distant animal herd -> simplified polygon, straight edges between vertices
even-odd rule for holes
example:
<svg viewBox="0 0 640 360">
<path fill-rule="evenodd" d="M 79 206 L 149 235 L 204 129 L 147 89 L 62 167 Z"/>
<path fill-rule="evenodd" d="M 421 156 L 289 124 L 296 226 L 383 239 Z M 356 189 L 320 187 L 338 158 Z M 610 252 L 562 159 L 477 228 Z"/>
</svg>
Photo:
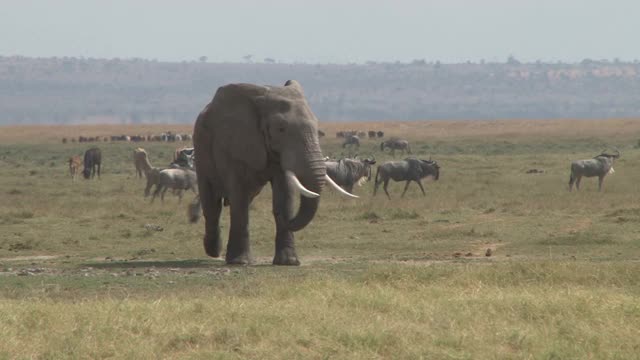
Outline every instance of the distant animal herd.
<svg viewBox="0 0 640 360">
<path fill-rule="evenodd" d="M 82 143 L 105 142 L 146 142 L 144 141 L 153 142 L 175 142 L 192 141 L 192 134 L 180 134 L 169 131 L 158 134 L 140 135 L 142 134 L 130 135 L 93 136 L 89 136 L 67 137 L 62 137 L 62 143 Z"/>
</svg>

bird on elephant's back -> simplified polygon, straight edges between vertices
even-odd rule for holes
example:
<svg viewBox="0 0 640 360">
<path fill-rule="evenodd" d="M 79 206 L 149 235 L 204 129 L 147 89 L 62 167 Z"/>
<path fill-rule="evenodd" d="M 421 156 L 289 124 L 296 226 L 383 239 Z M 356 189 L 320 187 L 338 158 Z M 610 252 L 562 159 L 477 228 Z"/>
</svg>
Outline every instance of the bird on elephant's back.
<svg viewBox="0 0 640 360">
<path fill-rule="evenodd" d="M 346 195 L 353 196 L 341 189 L 327 176 L 324 161 L 318 138 L 317 119 L 309 107 L 300 84 L 290 80 L 283 86 L 262 86 L 250 84 L 230 84 L 219 88 L 211 101 L 198 116 L 194 129 L 193 141 L 196 154 L 195 161 L 199 187 L 199 200 L 205 220 L 204 248 L 207 254 L 213 257 L 221 256 L 221 242 L 219 222 L 224 198 L 230 204 L 231 220 L 225 261 L 230 264 L 246 264 L 251 263 L 248 225 L 249 217 L 249 204 L 267 182 L 271 183 L 273 197 L 272 204 L 276 227 L 276 248 L 273 263 L 279 265 L 298 265 L 293 233 L 303 228 L 311 222 L 318 208 L 320 193 L 326 182 Z M 296 189 L 301 193 L 298 211 L 294 211 L 294 193 Z"/>
</svg>

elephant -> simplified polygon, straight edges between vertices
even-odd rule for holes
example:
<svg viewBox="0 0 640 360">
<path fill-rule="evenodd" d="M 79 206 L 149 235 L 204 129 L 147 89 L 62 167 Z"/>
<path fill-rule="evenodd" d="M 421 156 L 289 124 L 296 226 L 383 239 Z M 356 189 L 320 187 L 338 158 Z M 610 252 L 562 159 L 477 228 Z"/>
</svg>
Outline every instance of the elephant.
<svg viewBox="0 0 640 360">
<path fill-rule="evenodd" d="M 225 259 L 227 264 L 247 265 L 252 262 L 248 228 L 250 203 L 269 181 L 272 189 L 272 208 L 276 226 L 274 265 L 300 265 L 295 249 L 293 233 L 302 229 L 311 222 L 318 208 L 320 194 L 325 182 L 346 196 L 357 197 L 344 191 L 327 176 L 324 160 L 318 138 L 317 119 L 309 107 L 300 84 L 294 80 L 289 80 L 282 86 L 263 86 L 251 84 L 229 84 L 218 88 L 211 102 L 201 111 L 194 125 L 193 144 L 197 155 L 195 160 L 201 207 L 205 220 L 204 248 L 207 255 L 219 258 L 221 251 L 221 240 L 219 222 L 224 202 L 230 206 L 230 227 Z M 301 193 L 298 211 L 294 216 L 294 195 L 296 188 Z M 190 221 L 197 220 L 197 215 L 191 214 Z"/>
</svg>

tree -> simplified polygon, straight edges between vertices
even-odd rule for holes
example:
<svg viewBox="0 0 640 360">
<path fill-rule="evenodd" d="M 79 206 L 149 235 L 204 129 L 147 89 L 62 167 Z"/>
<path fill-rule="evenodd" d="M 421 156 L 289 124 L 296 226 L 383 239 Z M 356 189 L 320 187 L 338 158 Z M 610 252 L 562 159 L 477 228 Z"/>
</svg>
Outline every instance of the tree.
<svg viewBox="0 0 640 360">
<path fill-rule="evenodd" d="M 199 59 L 199 61 L 203 63 L 207 62 L 208 58 L 207 56 L 200 56 Z"/>
</svg>

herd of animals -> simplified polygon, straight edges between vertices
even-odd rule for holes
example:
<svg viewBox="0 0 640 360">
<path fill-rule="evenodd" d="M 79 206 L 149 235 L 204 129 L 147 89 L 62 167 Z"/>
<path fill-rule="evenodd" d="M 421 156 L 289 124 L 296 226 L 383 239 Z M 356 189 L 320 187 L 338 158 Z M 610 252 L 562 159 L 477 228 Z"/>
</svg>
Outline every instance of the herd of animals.
<svg viewBox="0 0 640 360">
<path fill-rule="evenodd" d="M 142 135 L 138 134 L 134 135 L 112 135 L 107 137 L 95 136 L 80 136 L 76 139 L 63 137 L 61 142 L 65 144 L 69 142 L 74 143 L 77 141 L 78 143 L 93 142 L 109 142 L 107 141 L 116 142 L 143 142 L 147 141 L 164 142 L 171 142 L 192 141 L 192 134 L 179 134 L 168 131 L 160 134 L 150 135 Z"/>
<path fill-rule="evenodd" d="M 231 84 L 220 87 L 209 104 L 198 114 L 193 133 L 193 148 L 178 148 L 170 166 L 158 168 L 153 167 L 145 150 L 139 147 L 132 152 L 137 175 L 146 177 L 147 183 L 144 193 L 147 197 L 155 185 L 152 200 L 172 188 L 181 199 L 183 191 L 192 190 L 197 196 L 189 206 L 189 220 L 195 223 L 202 214 L 205 219 L 204 249 L 209 256 L 219 257 L 221 253 L 220 217 L 223 207 L 230 206 L 230 227 L 225 259 L 228 264 L 247 264 L 251 262 L 249 234 L 249 205 L 267 183 L 271 184 L 273 213 L 276 227 L 274 265 L 300 265 L 295 249 L 294 234 L 309 224 L 317 212 L 320 194 L 325 184 L 347 197 L 358 197 L 352 194 L 354 185 L 360 185 L 371 178 L 372 166 L 376 164 L 375 158 L 357 158 L 329 159 L 321 152 L 317 119 L 309 107 L 300 84 L 290 79 L 282 86 L 264 86 L 249 84 Z M 373 192 L 374 196 L 382 183 L 386 196 L 390 198 L 387 187 L 390 180 L 405 182 L 403 197 L 411 182 L 416 182 L 425 195 L 421 180 L 428 177 L 439 180 L 440 166 L 435 160 L 408 157 L 403 160 L 385 162 L 377 166 Z M 605 175 L 613 173 L 613 163 L 620 155 L 619 151 L 611 155 L 604 151 L 594 159 L 572 161 L 569 189 L 579 188 L 582 177 L 599 177 L 599 191 Z M 95 147 L 85 151 L 83 176 L 87 179 L 100 174 L 101 152 Z M 381 142 L 380 150 L 390 149 L 393 155 L 398 150 L 410 155 L 411 151 L 408 140 L 391 139 Z M 343 147 L 359 146 L 360 138 L 358 132 L 341 132 L 336 135 L 344 139 Z M 69 168 L 74 179 L 81 163 L 79 156 L 69 159 Z M 294 196 L 297 191 L 300 197 L 297 211 L 294 211 Z M 383 137 L 384 133 L 369 131 L 370 138 Z"/>
</svg>

